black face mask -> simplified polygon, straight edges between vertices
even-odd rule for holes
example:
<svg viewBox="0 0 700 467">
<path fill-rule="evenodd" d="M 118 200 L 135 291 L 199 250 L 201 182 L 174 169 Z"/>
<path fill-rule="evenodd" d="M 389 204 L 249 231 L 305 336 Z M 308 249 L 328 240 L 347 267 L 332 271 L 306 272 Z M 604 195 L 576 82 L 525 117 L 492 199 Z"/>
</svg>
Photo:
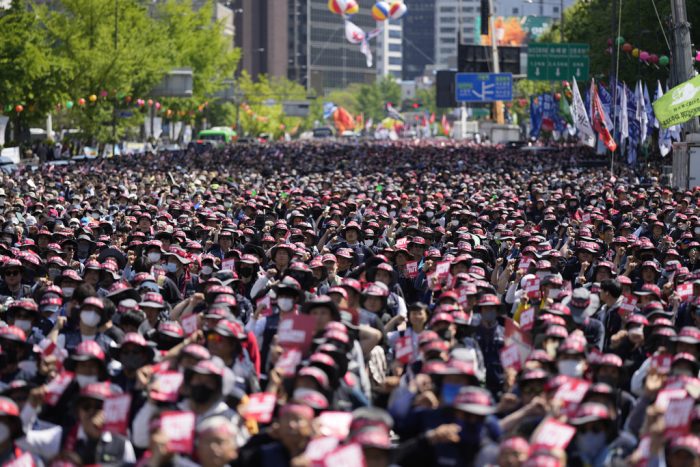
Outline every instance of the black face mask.
<svg viewBox="0 0 700 467">
<path fill-rule="evenodd" d="M 253 275 L 253 270 L 250 268 L 243 268 L 239 270 L 239 273 L 241 277 L 249 278 L 250 277 Z"/>
<path fill-rule="evenodd" d="M 141 367 L 145 365 L 147 359 L 140 353 L 129 353 L 121 355 L 121 363 L 124 368 L 131 371 L 136 370 Z"/>
<path fill-rule="evenodd" d="M 210 400 L 217 392 L 211 388 L 207 386 L 202 384 L 196 385 L 190 385 L 190 397 L 194 402 L 202 404 Z"/>
<path fill-rule="evenodd" d="M 453 336 L 453 334 L 452 330 L 448 327 L 439 331 L 437 331 L 438 336 L 443 340 L 447 341 L 451 341 Z"/>
</svg>

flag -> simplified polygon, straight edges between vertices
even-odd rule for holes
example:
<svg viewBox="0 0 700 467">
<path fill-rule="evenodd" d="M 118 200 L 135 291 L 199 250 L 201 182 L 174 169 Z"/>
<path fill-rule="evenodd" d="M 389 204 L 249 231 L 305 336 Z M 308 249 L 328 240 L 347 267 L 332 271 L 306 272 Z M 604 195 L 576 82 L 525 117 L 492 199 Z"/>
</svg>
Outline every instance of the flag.
<svg viewBox="0 0 700 467">
<path fill-rule="evenodd" d="M 625 141 L 629 136 L 629 124 L 628 109 L 627 88 L 625 83 L 622 83 L 622 85 L 618 86 L 620 98 L 619 101 L 620 106 L 620 110 L 618 114 L 619 118 L 621 141 L 624 147 Z"/>
<path fill-rule="evenodd" d="M 355 44 L 360 44 L 366 40 L 366 35 L 362 29 L 350 21 L 346 20 L 345 23 L 345 34 L 346 38 L 350 43 Z"/>
<path fill-rule="evenodd" d="M 665 128 L 659 126 L 658 121 L 656 121 L 655 124 L 659 130 L 658 141 L 659 147 L 662 157 L 664 157 L 670 153 L 672 149 L 671 132 L 669 129 Z M 663 90 L 661 84 L 657 80 L 657 90 L 655 98 L 655 101 L 657 101 L 664 95 Z"/>
<path fill-rule="evenodd" d="M 579 138 L 583 144 L 591 147 L 595 147 L 595 136 L 588 117 L 575 77 L 573 79 L 573 100 L 571 109 L 574 125 L 579 134 Z"/>
<path fill-rule="evenodd" d="M 342 134 L 345 131 L 352 130 L 354 127 L 354 120 L 350 113 L 346 109 L 342 107 L 337 107 L 337 108 L 333 115 L 334 124 L 338 132 Z"/>
<path fill-rule="evenodd" d="M 681 126 L 679 125 L 674 125 L 669 128 L 670 132 L 670 135 L 673 141 L 681 142 Z M 668 84 L 666 88 L 666 93 L 668 93 Z"/>
<path fill-rule="evenodd" d="M 543 114 L 542 99 L 537 96 L 532 96 L 530 103 L 530 116 L 531 124 L 530 137 L 536 139 L 538 138 L 541 130 L 542 124 Z"/>
<path fill-rule="evenodd" d="M 556 111 L 553 96 L 548 93 L 540 95 L 540 99 L 542 103 L 542 129 L 551 132 L 555 130 Z"/>
<path fill-rule="evenodd" d="M 640 128 L 640 141 L 643 145 L 646 140 L 648 135 L 648 117 L 642 82 L 638 80 L 635 90 L 635 98 L 636 102 L 635 119 L 639 122 Z"/>
<path fill-rule="evenodd" d="M 365 125 L 365 129 L 366 131 L 370 131 L 373 126 L 373 120 L 371 117 L 366 121 Z"/>
<path fill-rule="evenodd" d="M 629 117 L 628 122 L 628 135 L 627 158 L 628 164 L 632 165 L 636 163 L 637 157 L 637 151 L 640 140 L 641 129 L 640 122 L 636 117 L 636 110 L 638 105 L 635 93 L 630 88 L 626 88 L 627 112 Z"/>
<path fill-rule="evenodd" d="M 603 114 L 607 128 L 611 129 L 615 127 L 610 116 L 613 104 L 612 101 L 613 99 L 611 95 L 608 91 L 602 84 L 598 84 L 597 90 L 599 99 L 602 105 Z M 596 88 L 592 86 L 593 91 L 595 92 Z"/>
<path fill-rule="evenodd" d="M 360 131 L 363 129 L 364 125 L 364 114 L 362 113 L 358 114 L 355 118 L 356 123 L 355 126 L 355 131 Z"/>
<path fill-rule="evenodd" d="M 436 120 L 436 116 L 434 112 L 430 114 L 429 122 L 430 124 L 434 124 Z"/>
<path fill-rule="evenodd" d="M 449 122 L 446 115 L 442 115 L 441 125 L 443 133 L 445 136 L 449 136 L 451 129 Z"/>
<path fill-rule="evenodd" d="M 595 88 L 594 87 L 592 92 L 593 116 L 593 126 L 598 133 L 599 136 L 607 148 L 609 150 L 613 152 L 617 149 L 617 144 L 614 140 L 610 132 L 610 128 L 607 123 L 605 117 L 605 112 L 600 98 Z"/>
<path fill-rule="evenodd" d="M 323 119 L 326 120 L 332 117 L 337 107 L 334 103 L 330 102 L 325 102 L 323 105 Z"/>
<path fill-rule="evenodd" d="M 386 116 L 392 119 L 402 121 L 400 122 L 405 122 L 405 120 L 403 116 L 394 108 L 392 104 L 388 102 L 385 106 Z"/>
<path fill-rule="evenodd" d="M 568 124 L 572 124 L 573 120 L 569 102 L 565 95 L 562 95 L 559 101 L 559 112 L 561 116 Z"/>
</svg>

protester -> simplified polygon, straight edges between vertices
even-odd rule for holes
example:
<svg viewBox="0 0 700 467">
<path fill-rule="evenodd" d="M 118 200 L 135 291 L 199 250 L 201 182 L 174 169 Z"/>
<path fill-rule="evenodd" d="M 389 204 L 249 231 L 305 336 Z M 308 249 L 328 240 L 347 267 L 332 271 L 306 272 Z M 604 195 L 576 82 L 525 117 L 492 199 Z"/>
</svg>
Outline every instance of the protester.
<svg viewBox="0 0 700 467">
<path fill-rule="evenodd" d="M 0 459 L 4 465 L 139 465 L 143 466 L 388 465 L 698 465 L 700 457 L 700 258 L 700 190 L 676 191 L 622 168 L 613 178 L 586 148 L 566 147 L 546 154 L 451 142 L 398 142 L 345 144 L 329 142 L 240 145 L 201 152 L 158 153 L 18 169 L 11 177 L 3 173 L 0 214 Z"/>
</svg>

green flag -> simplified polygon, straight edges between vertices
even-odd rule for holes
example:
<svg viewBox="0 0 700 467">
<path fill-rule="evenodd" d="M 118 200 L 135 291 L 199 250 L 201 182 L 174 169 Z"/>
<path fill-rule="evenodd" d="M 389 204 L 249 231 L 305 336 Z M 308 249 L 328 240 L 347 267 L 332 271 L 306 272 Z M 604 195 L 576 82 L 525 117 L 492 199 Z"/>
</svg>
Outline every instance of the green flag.
<svg viewBox="0 0 700 467">
<path fill-rule="evenodd" d="M 559 102 L 559 109 L 561 117 L 565 120 L 568 124 L 573 125 L 573 119 L 569 103 L 565 95 L 561 95 Z"/>
<path fill-rule="evenodd" d="M 251 192 L 251 196 L 254 197 L 258 196 L 257 195 L 257 191 L 258 190 L 254 189 Z"/>
<path fill-rule="evenodd" d="M 375 188 L 375 191 L 378 192 L 382 192 L 384 188 L 383 185 L 379 184 L 377 184 Z"/>
<path fill-rule="evenodd" d="M 700 75 L 673 88 L 653 103 L 654 114 L 662 127 L 667 128 L 684 123 L 696 116 L 700 115 Z"/>
</svg>

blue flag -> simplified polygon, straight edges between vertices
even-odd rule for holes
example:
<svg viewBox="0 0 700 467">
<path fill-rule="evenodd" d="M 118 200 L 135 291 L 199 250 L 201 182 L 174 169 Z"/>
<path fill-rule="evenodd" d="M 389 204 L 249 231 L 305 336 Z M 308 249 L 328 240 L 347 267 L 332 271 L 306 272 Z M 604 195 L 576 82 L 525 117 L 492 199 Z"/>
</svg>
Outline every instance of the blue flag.
<svg viewBox="0 0 700 467">
<path fill-rule="evenodd" d="M 634 91 L 628 88 L 626 89 L 627 105 L 628 109 L 627 113 L 629 117 L 628 120 L 628 136 L 627 159 L 628 164 L 632 165 L 636 164 L 637 158 L 637 152 L 641 137 L 641 122 L 636 118 L 637 98 Z"/>
<path fill-rule="evenodd" d="M 530 137 L 536 139 L 538 138 L 541 130 L 543 114 L 543 101 L 540 96 L 532 96 L 530 102 L 530 116 L 531 124 Z"/>
</svg>

